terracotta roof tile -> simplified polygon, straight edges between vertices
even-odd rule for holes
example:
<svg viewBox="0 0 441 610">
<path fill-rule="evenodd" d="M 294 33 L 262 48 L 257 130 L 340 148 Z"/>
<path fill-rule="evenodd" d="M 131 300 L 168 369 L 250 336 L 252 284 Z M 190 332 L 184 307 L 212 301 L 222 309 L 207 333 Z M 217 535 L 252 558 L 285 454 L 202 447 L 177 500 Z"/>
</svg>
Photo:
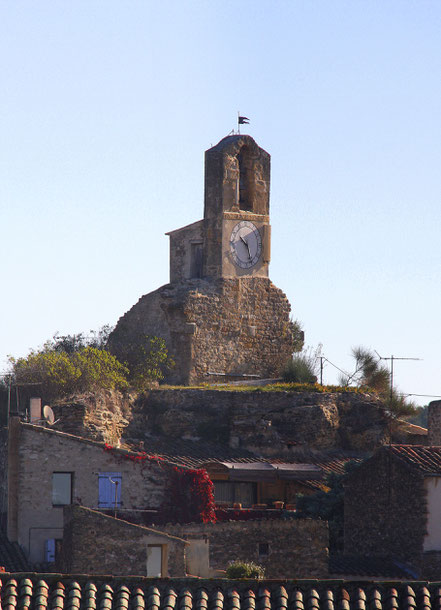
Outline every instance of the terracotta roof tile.
<svg viewBox="0 0 441 610">
<path fill-rule="evenodd" d="M 413 468 L 416 469 L 425 475 L 441 475 L 441 446 L 406 445 L 392 445 L 382 448 L 383 451 L 390 451 L 393 455 Z"/>
</svg>

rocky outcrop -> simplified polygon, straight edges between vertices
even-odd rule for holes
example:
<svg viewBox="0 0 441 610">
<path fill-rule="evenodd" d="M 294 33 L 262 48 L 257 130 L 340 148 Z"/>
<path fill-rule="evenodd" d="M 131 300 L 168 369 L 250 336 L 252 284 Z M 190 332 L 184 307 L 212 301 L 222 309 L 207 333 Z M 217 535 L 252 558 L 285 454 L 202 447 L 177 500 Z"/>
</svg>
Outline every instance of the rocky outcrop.
<svg viewBox="0 0 441 610">
<path fill-rule="evenodd" d="M 410 425 L 404 422 L 389 420 L 380 400 L 374 395 L 351 392 L 332 392 L 328 393 L 248 390 L 236 391 L 182 388 L 151 390 L 148 394 L 128 397 L 116 392 L 107 391 L 95 394 L 88 394 L 53 406 L 58 420 L 54 427 L 65 432 L 117 445 L 127 443 L 141 447 L 148 446 L 147 439 L 160 438 L 172 445 L 175 439 L 201 440 L 243 449 L 260 456 L 288 456 L 307 451 L 346 451 L 368 453 L 388 442 L 391 433 L 393 442 L 421 444 L 421 434 L 415 439 Z"/>
<path fill-rule="evenodd" d="M 171 438 L 198 438 L 226 443 L 233 447 L 242 447 L 260 455 L 269 456 L 302 452 L 306 449 L 371 451 L 388 440 L 388 420 L 377 398 L 367 394 L 341 393 L 238 391 L 205 390 L 200 389 L 154 390 L 136 404 L 131 422 L 124 432 L 125 438 L 143 440 L 150 435 L 160 435 Z"/>
<path fill-rule="evenodd" d="M 67 399 L 52 405 L 57 421 L 52 428 L 71 434 L 119 446 L 124 429 L 128 426 L 134 400 L 129 396 L 123 396 L 120 392 L 114 391 L 103 391 L 76 396 L 74 399 Z"/>
</svg>

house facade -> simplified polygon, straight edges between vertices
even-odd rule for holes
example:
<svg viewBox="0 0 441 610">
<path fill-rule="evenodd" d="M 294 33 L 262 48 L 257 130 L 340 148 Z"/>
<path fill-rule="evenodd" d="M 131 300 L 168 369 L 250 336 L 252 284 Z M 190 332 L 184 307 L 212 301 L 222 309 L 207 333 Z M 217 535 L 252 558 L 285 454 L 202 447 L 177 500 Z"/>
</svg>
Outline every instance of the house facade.
<svg viewBox="0 0 441 610">
<path fill-rule="evenodd" d="M 75 503 L 96 509 L 158 509 L 163 499 L 167 478 L 167 470 L 161 461 L 153 459 L 136 460 L 136 454 L 115 450 L 110 451 L 107 445 L 40 426 L 20 422 L 19 418 L 13 417 L 9 423 L 8 456 L 8 510 L 7 531 L 8 539 L 21 545 L 32 564 L 55 561 L 57 546 L 63 535 L 63 507 Z"/>
</svg>

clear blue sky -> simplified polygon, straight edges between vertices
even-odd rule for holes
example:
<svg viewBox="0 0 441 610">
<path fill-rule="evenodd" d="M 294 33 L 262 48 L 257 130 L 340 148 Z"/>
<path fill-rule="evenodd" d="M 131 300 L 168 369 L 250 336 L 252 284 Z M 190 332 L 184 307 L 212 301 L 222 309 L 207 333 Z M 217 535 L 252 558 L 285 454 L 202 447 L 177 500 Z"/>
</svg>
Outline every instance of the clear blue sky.
<svg viewBox="0 0 441 610">
<path fill-rule="evenodd" d="M 424 358 L 423 362 L 397 362 L 396 377 L 399 388 L 408 393 L 441 395 L 441 283 L 440 260 L 441 140 L 441 3 L 437 1 L 324 1 L 270 0 L 150 1 L 76 0 L 72 2 L 4 0 L 0 5 L 0 106 L 1 128 L 0 167 L 0 248 L 2 264 L 0 355 L 4 371 L 6 354 L 23 355 L 58 331 L 62 334 L 93 330 L 106 323 L 112 324 L 142 296 L 168 281 L 168 239 L 163 233 L 200 219 L 203 211 L 203 152 L 234 128 L 238 109 L 252 120 L 247 132 L 272 155 L 271 219 L 273 232 L 271 278 L 286 293 L 305 330 L 307 345 L 323 344 L 323 353 L 342 369 L 351 369 L 350 347 L 358 345 L 374 348 L 381 354 Z M 324 380 L 334 382 L 337 375 L 328 364 Z"/>
</svg>

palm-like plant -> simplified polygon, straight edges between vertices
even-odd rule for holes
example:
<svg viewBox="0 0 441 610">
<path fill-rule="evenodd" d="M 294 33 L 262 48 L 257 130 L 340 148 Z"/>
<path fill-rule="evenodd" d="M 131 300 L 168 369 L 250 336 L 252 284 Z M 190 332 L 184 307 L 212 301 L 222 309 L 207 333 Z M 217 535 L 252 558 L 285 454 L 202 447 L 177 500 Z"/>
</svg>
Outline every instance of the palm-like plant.
<svg viewBox="0 0 441 610">
<path fill-rule="evenodd" d="M 355 385 L 359 387 L 365 387 L 375 392 L 382 398 L 389 413 L 395 417 L 401 417 L 415 413 L 415 404 L 399 394 L 395 388 L 391 386 L 391 375 L 389 370 L 385 365 L 381 363 L 381 359 L 373 352 L 367 348 L 359 346 L 352 349 L 352 355 L 355 360 L 355 369 L 353 373 L 340 379 L 341 385 Z"/>
</svg>

